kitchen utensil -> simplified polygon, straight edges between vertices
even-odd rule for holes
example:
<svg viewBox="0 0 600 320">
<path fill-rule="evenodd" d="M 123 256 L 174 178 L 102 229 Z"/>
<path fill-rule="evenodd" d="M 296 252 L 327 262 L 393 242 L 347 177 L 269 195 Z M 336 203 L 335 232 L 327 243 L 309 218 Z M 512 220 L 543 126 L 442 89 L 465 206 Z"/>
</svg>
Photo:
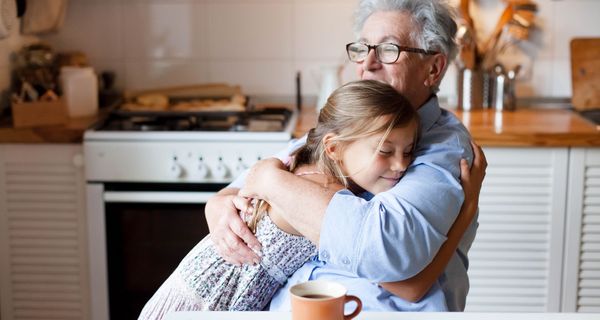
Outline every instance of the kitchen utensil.
<svg viewBox="0 0 600 320">
<path fill-rule="evenodd" d="M 459 10 L 462 17 L 470 28 L 474 30 L 474 23 L 469 11 L 470 1 L 471 0 L 462 0 L 460 1 Z"/>
<path fill-rule="evenodd" d="M 512 111 L 516 109 L 516 103 L 515 84 L 516 78 L 521 68 L 520 64 L 510 70 L 506 71 L 504 67 L 500 64 L 496 64 L 493 69 L 494 79 L 492 101 L 492 107 L 497 111 Z"/>
<path fill-rule="evenodd" d="M 301 72 L 297 70 L 295 79 L 296 99 L 296 108 L 297 110 L 301 110 L 302 106 L 302 102 L 301 85 Z"/>
<path fill-rule="evenodd" d="M 572 101 L 573 107 L 580 111 L 600 108 L 600 38 L 578 38 L 571 40 L 570 44 L 571 56 Z"/>
<path fill-rule="evenodd" d="M 516 78 L 521 68 L 521 65 L 517 65 L 512 69 L 507 72 L 506 77 L 506 92 L 505 90 L 503 109 L 510 111 L 516 110 L 516 94 L 515 90 L 516 84 Z"/>
<path fill-rule="evenodd" d="M 22 17 L 24 14 L 26 10 L 27 6 L 27 1 L 25 0 L 16 0 L 17 10 L 17 17 Z"/>
<path fill-rule="evenodd" d="M 22 18 L 21 32 L 25 34 L 40 34 L 58 31 L 63 24 L 65 19 L 68 1 L 66 0 L 36 0 L 27 2 L 27 9 Z"/>
<path fill-rule="evenodd" d="M 504 27 L 512 18 L 514 12 L 512 6 L 509 2 L 503 11 L 492 32 L 490 36 L 480 49 L 480 51 L 487 55 L 496 46 Z"/>
<path fill-rule="evenodd" d="M 492 103 L 492 107 L 500 112 L 503 108 L 504 104 L 504 99 L 506 84 L 506 77 L 504 67 L 500 64 L 496 64 L 493 69 L 494 81 L 494 85 Z"/>
<path fill-rule="evenodd" d="M 482 65 L 484 69 L 496 61 L 496 57 L 508 47 L 518 41 L 525 40 L 529 37 L 529 30 L 533 25 L 537 9 L 537 5 L 533 2 L 529 0 L 506 0 L 507 4 L 490 37 L 480 49 L 484 56 Z"/>
<path fill-rule="evenodd" d="M 0 0 L 0 39 L 8 37 L 11 30 L 15 24 L 17 19 L 17 8 L 15 0 Z"/>
<path fill-rule="evenodd" d="M 459 55 L 460 61 L 466 69 L 474 69 L 476 65 L 477 55 L 477 51 L 476 38 L 473 20 L 469 12 L 469 0 L 461 0 L 459 8 L 461 16 L 464 22 L 460 24 L 457 37 L 460 45 L 461 45 Z"/>
</svg>

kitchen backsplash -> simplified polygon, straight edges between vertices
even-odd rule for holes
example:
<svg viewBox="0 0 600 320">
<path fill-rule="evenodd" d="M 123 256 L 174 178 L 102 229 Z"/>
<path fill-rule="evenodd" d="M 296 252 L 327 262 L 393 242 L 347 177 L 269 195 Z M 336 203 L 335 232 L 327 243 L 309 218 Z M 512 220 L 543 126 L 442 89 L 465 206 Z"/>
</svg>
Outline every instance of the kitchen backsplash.
<svg viewBox="0 0 600 320">
<path fill-rule="evenodd" d="M 111 70 L 117 73 L 117 87 L 134 89 L 205 82 L 226 82 L 241 85 L 245 92 L 253 94 L 289 95 L 294 93 L 294 77 L 297 70 L 302 72 L 304 94 L 318 94 L 319 66 L 345 64 L 343 80 L 354 79 L 354 67 L 346 62 L 344 45 L 354 39 L 352 28 L 352 16 L 357 0 L 75 0 L 71 0 L 65 24 L 59 33 L 39 37 L 60 50 L 80 50 L 86 52 L 97 71 Z M 571 96 L 569 50 L 569 40 L 574 37 L 589 36 L 600 37 L 600 20 L 596 17 L 600 9 L 600 0 L 536 0 L 539 7 L 536 20 L 540 29 L 534 32 L 531 42 L 521 44 L 520 49 L 509 50 L 503 59 L 507 65 L 519 63 L 524 64 L 524 71 L 517 87 L 517 96 L 545 96 L 564 97 Z M 492 29 L 502 9 L 503 2 L 499 0 L 480 0 L 475 2 L 475 23 L 483 34 Z M 23 39 L 18 35 L 0 41 L 0 88 L 7 88 L 9 70 L 8 55 Z M 455 97 L 455 70 L 452 66 L 442 85 L 440 94 L 452 101 Z"/>
</svg>

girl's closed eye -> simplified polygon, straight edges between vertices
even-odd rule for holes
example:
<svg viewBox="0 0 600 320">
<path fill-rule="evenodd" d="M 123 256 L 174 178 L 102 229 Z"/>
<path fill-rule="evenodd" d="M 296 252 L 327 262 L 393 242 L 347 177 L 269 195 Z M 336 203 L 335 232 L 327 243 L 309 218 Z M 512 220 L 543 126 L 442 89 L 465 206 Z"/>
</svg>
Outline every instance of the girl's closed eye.
<svg viewBox="0 0 600 320">
<path fill-rule="evenodd" d="M 380 149 L 379 152 L 381 154 L 385 156 L 391 156 L 393 153 L 393 151 L 391 150 Z"/>
</svg>

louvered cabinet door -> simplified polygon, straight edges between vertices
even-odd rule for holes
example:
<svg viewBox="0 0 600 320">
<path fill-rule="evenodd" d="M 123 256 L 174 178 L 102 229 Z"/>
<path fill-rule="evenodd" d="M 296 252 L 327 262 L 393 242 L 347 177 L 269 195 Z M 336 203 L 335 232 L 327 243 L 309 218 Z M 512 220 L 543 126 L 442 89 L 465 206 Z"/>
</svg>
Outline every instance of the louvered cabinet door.
<svg viewBox="0 0 600 320">
<path fill-rule="evenodd" d="M 571 152 L 569 174 L 569 186 L 566 236 L 565 267 L 563 309 L 568 312 L 600 312 L 600 149 L 584 148 L 573 148 Z"/>
<path fill-rule="evenodd" d="M 486 148 L 485 153 L 489 164 L 480 198 L 479 229 L 469 254 L 470 265 L 468 270 L 471 286 L 467 299 L 466 311 L 475 312 L 558 312 L 560 308 L 560 287 L 562 268 L 562 246 L 564 230 L 565 198 L 568 161 L 568 148 Z"/>
<path fill-rule="evenodd" d="M 89 319 L 87 257 L 87 244 L 85 234 L 85 185 L 81 160 L 82 147 L 78 145 L 0 145 L 0 286 L 1 320 L 22 319 Z"/>
</svg>

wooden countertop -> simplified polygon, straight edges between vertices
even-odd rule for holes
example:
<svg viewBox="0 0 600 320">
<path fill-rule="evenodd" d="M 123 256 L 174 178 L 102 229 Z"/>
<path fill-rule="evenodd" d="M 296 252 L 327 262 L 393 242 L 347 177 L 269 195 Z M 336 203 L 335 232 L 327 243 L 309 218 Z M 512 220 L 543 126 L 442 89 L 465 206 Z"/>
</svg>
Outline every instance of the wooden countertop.
<svg viewBox="0 0 600 320">
<path fill-rule="evenodd" d="M 592 123 L 570 110 L 558 109 L 547 109 L 523 108 L 513 112 L 506 112 L 498 113 L 493 110 L 478 110 L 467 112 L 453 111 L 470 131 L 476 142 L 483 146 L 502 147 L 561 147 L 565 146 L 578 147 L 600 147 L 600 130 Z M 66 125 L 25 128 L 13 128 L 8 121 L 0 122 L 0 143 L 81 143 L 84 131 L 98 121 L 99 117 L 73 118 Z M 316 124 L 317 117 L 314 107 L 303 107 L 294 136 L 300 137 Z"/>
<path fill-rule="evenodd" d="M 495 110 L 476 110 L 467 112 L 452 110 L 469 130 L 477 143 L 483 146 L 496 147 L 600 147 L 600 130 L 592 123 L 571 110 L 557 109 L 548 109 L 525 108 L 510 112 L 495 112 Z M 317 117 L 314 108 L 303 108 L 298 125 L 294 134 L 297 137 L 301 136 L 315 125 Z"/>
<path fill-rule="evenodd" d="M 90 117 L 73 118 L 63 125 L 44 126 L 21 128 L 14 128 L 8 118 L 0 124 L 0 143 L 81 143 L 83 139 L 83 135 L 84 131 L 93 125 L 99 120 L 100 116 L 94 116 Z"/>
</svg>

